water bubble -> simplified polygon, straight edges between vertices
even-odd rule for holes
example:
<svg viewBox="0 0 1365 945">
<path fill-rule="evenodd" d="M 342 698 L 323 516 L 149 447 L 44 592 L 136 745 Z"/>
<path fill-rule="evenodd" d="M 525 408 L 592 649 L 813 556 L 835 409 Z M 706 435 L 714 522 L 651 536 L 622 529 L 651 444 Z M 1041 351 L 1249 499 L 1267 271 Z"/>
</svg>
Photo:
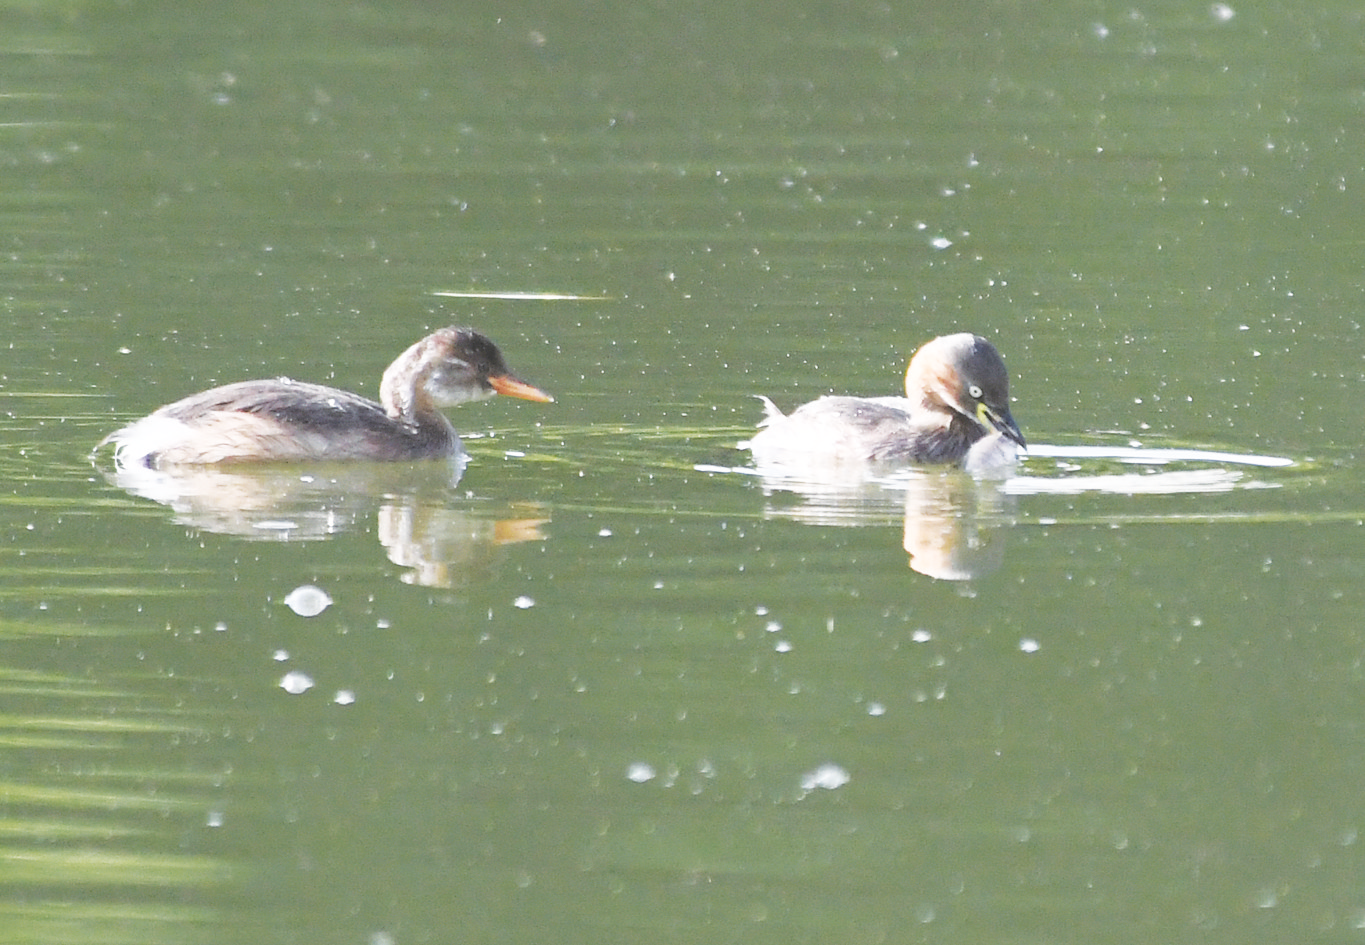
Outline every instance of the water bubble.
<svg viewBox="0 0 1365 945">
<path fill-rule="evenodd" d="M 654 767 L 644 762 L 633 762 L 628 767 L 626 776 L 630 780 L 636 783 L 644 783 L 656 778 L 656 771 Z"/>
<path fill-rule="evenodd" d="M 291 671 L 283 676 L 280 681 L 280 687 L 290 694 L 301 694 L 314 687 L 314 681 L 308 674 L 298 671 Z"/>
<path fill-rule="evenodd" d="M 307 617 L 317 616 L 327 609 L 333 602 L 329 595 L 321 589 L 312 585 L 301 585 L 290 592 L 284 599 L 284 603 L 294 612 L 300 616 Z"/>
<path fill-rule="evenodd" d="M 826 763 L 804 774 L 801 779 L 801 785 L 804 790 L 809 791 L 816 789 L 833 790 L 843 786 L 850 780 L 850 773 L 841 766 L 831 763 Z"/>
</svg>

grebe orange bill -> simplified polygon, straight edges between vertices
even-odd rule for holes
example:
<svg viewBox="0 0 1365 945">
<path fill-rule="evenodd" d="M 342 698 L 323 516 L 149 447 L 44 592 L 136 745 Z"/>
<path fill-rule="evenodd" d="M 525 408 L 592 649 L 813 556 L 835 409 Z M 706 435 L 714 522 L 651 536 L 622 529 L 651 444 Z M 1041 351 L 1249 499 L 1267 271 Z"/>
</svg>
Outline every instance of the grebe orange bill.
<svg viewBox="0 0 1365 945">
<path fill-rule="evenodd" d="M 539 402 L 552 402 L 552 396 L 511 374 L 498 347 L 485 336 L 469 328 L 447 327 L 432 333 L 405 350 L 383 373 L 379 402 L 340 389 L 283 378 L 240 382 L 214 388 L 171 403 L 107 436 L 98 446 L 114 443 L 117 468 L 305 460 L 350 460 L 403 461 L 446 458 L 463 454 L 459 436 L 439 409 L 499 394 Z"/>
<path fill-rule="evenodd" d="M 905 378 L 906 396 L 865 398 L 827 395 L 785 414 L 765 397 L 765 416 L 756 435 L 740 446 L 749 448 L 758 467 L 796 472 L 849 466 L 932 463 L 973 466 L 1011 461 L 1026 442 L 1009 409 L 1009 376 L 1001 355 L 990 341 L 969 332 L 937 337 L 920 348 L 910 361 Z"/>
</svg>

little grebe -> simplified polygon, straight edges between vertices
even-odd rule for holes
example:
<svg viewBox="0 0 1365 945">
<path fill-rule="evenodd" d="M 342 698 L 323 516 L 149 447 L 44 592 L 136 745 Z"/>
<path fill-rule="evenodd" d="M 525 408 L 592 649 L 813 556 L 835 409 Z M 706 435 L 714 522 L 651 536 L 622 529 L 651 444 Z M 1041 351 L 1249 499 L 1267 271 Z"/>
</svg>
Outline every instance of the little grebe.
<svg viewBox="0 0 1365 945">
<path fill-rule="evenodd" d="M 783 468 L 795 471 L 816 467 L 926 463 L 952 463 L 971 469 L 1012 460 L 1025 441 L 1009 410 L 1007 369 L 999 352 L 987 339 L 968 333 L 938 337 L 922 346 L 911 359 L 905 378 L 906 397 L 872 397 L 824 396 L 785 415 L 764 396 L 765 416 L 759 432 L 746 444 L 760 468 Z"/>
<path fill-rule="evenodd" d="M 284 378 L 241 382 L 218 387 L 167 405 L 106 437 L 100 444 L 115 443 L 115 462 L 119 468 L 300 460 L 412 460 L 451 457 L 463 452 L 457 433 L 438 408 L 501 394 L 539 402 L 551 402 L 551 396 L 511 375 L 496 344 L 472 329 L 451 327 L 434 332 L 406 350 L 383 372 L 379 403 L 339 389 Z"/>
</svg>

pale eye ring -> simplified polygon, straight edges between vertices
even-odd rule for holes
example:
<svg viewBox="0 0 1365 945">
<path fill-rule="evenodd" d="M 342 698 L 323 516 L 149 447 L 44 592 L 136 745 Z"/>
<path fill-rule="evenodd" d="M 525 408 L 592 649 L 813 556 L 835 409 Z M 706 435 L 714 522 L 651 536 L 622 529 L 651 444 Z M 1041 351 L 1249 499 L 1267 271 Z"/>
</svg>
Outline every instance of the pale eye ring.
<svg viewBox="0 0 1365 945">
<path fill-rule="evenodd" d="M 968 389 L 970 396 L 975 399 L 981 399 L 983 392 L 979 386 L 974 385 L 970 385 Z"/>
</svg>

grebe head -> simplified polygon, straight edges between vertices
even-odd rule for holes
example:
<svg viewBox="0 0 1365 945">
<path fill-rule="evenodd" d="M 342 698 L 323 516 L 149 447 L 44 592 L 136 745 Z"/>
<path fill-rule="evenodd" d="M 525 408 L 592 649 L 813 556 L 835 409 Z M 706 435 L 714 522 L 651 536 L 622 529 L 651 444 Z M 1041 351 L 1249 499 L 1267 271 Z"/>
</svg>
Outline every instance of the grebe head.
<svg viewBox="0 0 1365 945">
<path fill-rule="evenodd" d="M 499 394 L 540 402 L 551 402 L 554 398 L 539 389 L 521 380 L 511 373 L 498 347 L 487 337 L 471 329 L 451 327 L 437 331 L 425 340 L 433 343 L 440 354 L 426 380 L 426 388 L 438 406 L 451 406 L 468 400 L 481 399 Z"/>
<path fill-rule="evenodd" d="M 960 333 L 936 338 L 922 346 L 911 359 L 905 378 L 907 397 L 933 410 L 950 411 L 981 427 L 986 433 L 997 432 L 1020 446 L 1025 446 L 1025 440 L 1009 409 L 1009 378 L 1003 359 L 995 347 L 985 338 L 969 333 Z"/>
<path fill-rule="evenodd" d="M 496 345 L 485 336 L 469 328 L 451 327 L 438 330 L 410 347 L 385 371 L 381 385 L 381 401 L 391 414 L 407 418 L 420 408 L 423 401 L 434 407 L 447 407 L 500 394 L 540 402 L 552 402 L 552 396 L 512 375 Z"/>
</svg>

